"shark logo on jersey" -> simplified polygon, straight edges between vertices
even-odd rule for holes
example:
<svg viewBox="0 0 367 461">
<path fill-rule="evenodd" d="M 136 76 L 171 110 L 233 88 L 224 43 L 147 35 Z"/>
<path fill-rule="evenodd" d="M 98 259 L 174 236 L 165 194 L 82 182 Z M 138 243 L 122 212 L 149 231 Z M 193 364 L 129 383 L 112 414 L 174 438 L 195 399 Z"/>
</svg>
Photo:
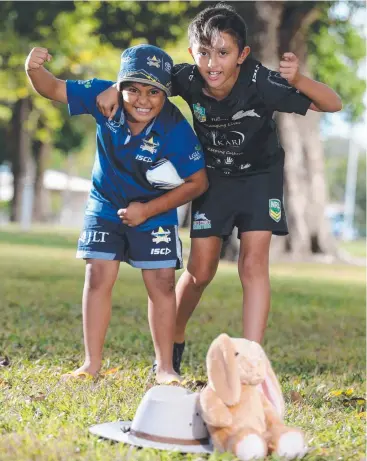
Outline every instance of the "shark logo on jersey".
<svg viewBox="0 0 367 461">
<path fill-rule="evenodd" d="M 241 164 L 239 168 L 241 170 L 243 170 L 251 167 L 251 164 L 249 163 L 245 163 L 247 164 Z"/>
<path fill-rule="evenodd" d="M 161 60 L 155 56 L 151 57 L 148 57 L 147 59 L 147 63 L 149 66 L 153 66 L 159 68 L 160 68 Z"/>
<path fill-rule="evenodd" d="M 172 233 L 168 230 L 165 230 L 161 227 L 159 227 L 157 231 L 152 230 L 151 234 L 154 238 L 151 240 L 155 243 L 158 244 L 162 242 L 169 243 L 171 240 L 172 239 L 168 236 Z"/>
<path fill-rule="evenodd" d="M 152 135 L 151 138 L 147 139 L 145 139 L 141 142 L 143 142 L 140 146 L 140 147 L 142 151 L 147 151 L 152 154 L 155 154 L 157 151 L 157 147 L 159 146 L 159 142 L 154 142 L 154 139 Z"/>
<path fill-rule="evenodd" d="M 238 120 L 245 117 L 256 117 L 260 118 L 260 115 L 256 113 L 254 109 L 252 109 L 250 110 L 244 111 L 242 110 L 238 112 L 232 116 L 232 120 Z"/>
</svg>

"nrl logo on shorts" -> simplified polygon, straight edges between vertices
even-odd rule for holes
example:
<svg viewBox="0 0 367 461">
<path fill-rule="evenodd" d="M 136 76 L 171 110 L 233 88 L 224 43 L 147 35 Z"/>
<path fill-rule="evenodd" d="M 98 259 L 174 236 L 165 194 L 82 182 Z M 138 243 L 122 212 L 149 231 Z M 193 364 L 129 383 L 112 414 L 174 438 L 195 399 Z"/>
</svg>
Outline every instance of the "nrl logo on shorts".
<svg viewBox="0 0 367 461">
<path fill-rule="evenodd" d="M 154 243 L 158 244 L 162 242 L 168 243 L 172 240 L 171 239 L 169 236 L 171 232 L 169 230 L 165 230 L 161 227 L 159 227 L 157 231 L 152 230 L 151 234 L 154 238 L 152 240 Z"/>
<path fill-rule="evenodd" d="M 148 57 L 147 59 L 147 63 L 149 66 L 153 66 L 159 68 L 160 68 L 161 60 L 155 56 L 151 57 Z"/>
<path fill-rule="evenodd" d="M 279 199 L 270 199 L 269 202 L 269 215 L 275 222 L 279 222 L 281 218 L 281 203 Z"/>
<path fill-rule="evenodd" d="M 203 122 L 207 121 L 206 120 L 206 117 L 205 108 L 200 105 L 200 103 L 196 103 L 198 104 L 193 104 L 193 108 L 194 114 L 198 121 Z"/>
<path fill-rule="evenodd" d="M 152 154 L 156 153 L 157 152 L 157 148 L 159 145 L 159 143 L 158 142 L 154 142 L 153 136 L 152 135 L 150 139 L 144 139 L 142 142 L 144 143 L 140 145 L 141 150 L 143 151 L 147 151 Z"/>
</svg>

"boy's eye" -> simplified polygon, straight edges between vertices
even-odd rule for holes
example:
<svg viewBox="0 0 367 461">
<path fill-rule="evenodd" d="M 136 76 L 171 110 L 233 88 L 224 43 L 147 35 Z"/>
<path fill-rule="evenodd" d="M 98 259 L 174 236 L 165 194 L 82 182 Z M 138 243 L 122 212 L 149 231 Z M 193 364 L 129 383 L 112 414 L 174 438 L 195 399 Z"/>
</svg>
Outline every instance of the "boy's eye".
<svg viewBox="0 0 367 461">
<path fill-rule="evenodd" d="M 151 95 L 155 95 L 159 94 L 159 91 L 157 90 L 151 90 L 150 93 Z"/>
<path fill-rule="evenodd" d="M 223 50 L 224 51 L 220 51 L 220 55 L 223 56 L 228 55 L 228 52 Z"/>
<path fill-rule="evenodd" d="M 201 56 L 207 56 L 208 53 L 205 51 L 200 51 L 197 53 Z"/>
</svg>

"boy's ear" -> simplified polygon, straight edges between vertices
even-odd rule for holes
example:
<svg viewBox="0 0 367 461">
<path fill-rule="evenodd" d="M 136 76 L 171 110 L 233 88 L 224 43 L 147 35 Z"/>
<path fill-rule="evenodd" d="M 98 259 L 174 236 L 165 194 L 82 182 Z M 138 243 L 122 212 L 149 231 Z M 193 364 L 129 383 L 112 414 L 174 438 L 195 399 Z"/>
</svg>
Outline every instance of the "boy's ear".
<svg viewBox="0 0 367 461">
<path fill-rule="evenodd" d="M 188 51 L 192 57 L 193 58 L 194 58 L 192 48 L 190 47 L 189 46 Z"/>
<path fill-rule="evenodd" d="M 251 52 L 251 48 L 249 46 L 245 46 L 238 58 L 237 64 L 242 64 Z"/>
</svg>

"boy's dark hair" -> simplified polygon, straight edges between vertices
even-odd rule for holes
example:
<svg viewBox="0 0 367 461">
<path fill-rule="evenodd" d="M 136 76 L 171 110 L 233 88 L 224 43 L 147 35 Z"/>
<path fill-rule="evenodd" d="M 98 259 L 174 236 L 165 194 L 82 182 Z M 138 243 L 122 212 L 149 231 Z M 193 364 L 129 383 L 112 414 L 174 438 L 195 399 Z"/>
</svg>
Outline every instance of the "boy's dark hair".
<svg viewBox="0 0 367 461">
<path fill-rule="evenodd" d="M 196 42 L 202 45 L 211 46 L 216 35 L 220 32 L 225 32 L 232 36 L 237 43 L 240 53 L 247 44 L 247 27 L 244 20 L 236 11 L 233 7 L 224 3 L 219 3 L 213 7 L 209 7 L 205 9 L 196 16 L 190 24 L 188 28 L 188 34 L 190 46 L 195 42 Z"/>
</svg>

